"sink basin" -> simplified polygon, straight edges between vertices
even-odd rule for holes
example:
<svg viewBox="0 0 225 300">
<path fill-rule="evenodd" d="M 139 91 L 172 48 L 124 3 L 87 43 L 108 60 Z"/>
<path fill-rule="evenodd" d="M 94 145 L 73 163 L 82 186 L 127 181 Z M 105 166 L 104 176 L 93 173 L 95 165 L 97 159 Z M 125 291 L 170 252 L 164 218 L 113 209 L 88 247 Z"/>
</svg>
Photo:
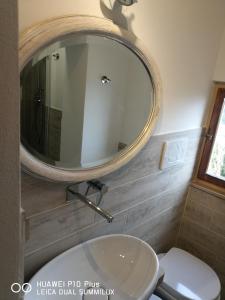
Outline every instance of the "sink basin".
<svg viewBox="0 0 225 300">
<path fill-rule="evenodd" d="M 157 282 L 157 276 L 159 265 L 157 257 L 154 251 L 148 244 L 141 240 L 132 236 L 116 234 L 117 235 L 108 235 L 90 240 L 72 248 L 55 258 L 47 264 L 33 276 L 30 282 L 33 290 L 25 295 L 25 300 L 49 299 L 84 300 L 90 299 L 95 300 L 147 300 L 151 295 Z"/>
</svg>

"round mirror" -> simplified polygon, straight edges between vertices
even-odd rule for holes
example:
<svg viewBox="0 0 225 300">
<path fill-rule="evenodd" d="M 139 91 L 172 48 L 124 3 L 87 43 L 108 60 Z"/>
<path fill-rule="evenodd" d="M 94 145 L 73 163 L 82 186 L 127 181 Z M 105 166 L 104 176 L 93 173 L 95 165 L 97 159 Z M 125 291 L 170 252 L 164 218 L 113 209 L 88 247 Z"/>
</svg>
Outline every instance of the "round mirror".
<svg viewBox="0 0 225 300">
<path fill-rule="evenodd" d="M 73 32 L 55 37 L 53 41 L 47 41 L 36 49 L 32 55 L 27 55 L 26 60 L 21 69 L 21 129 L 22 157 L 22 161 L 27 169 L 46 178 L 59 180 L 61 170 L 62 181 L 72 181 L 97 177 L 117 168 L 130 159 L 136 152 L 135 148 L 141 148 L 146 141 L 158 112 L 158 106 L 156 102 L 157 88 L 155 81 L 155 74 L 149 67 L 149 61 L 140 49 L 131 43 L 132 39 L 127 32 L 122 32 L 122 36 L 98 32 L 95 27 L 94 31 Z M 118 27 L 105 20 L 115 31 Z M 36 33 L 36 37 L 40 39 L 41 32 Z M 26 49 L 27 45 L 25 41 L 22 50 Z M 82 177 L 84 170 L 87 177 Z"/>
</svg>

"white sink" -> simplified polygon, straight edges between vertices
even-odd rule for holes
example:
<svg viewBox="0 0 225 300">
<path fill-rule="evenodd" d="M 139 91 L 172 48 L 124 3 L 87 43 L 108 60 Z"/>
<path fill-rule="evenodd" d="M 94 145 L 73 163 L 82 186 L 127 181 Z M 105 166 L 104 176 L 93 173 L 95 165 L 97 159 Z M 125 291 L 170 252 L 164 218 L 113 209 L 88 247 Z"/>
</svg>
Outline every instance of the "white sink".
<svg viewBox="0 0 225 300">
<path fill-rule="evenodd" d="M 154 251 L 148 244 L 141 240 L 132 236 L 116 234 L 104 236 L 90 240 L 70 249 L 57 257 L 44 266 L 31 280 L 32 292 L 25 294 L 25 300 L 50 299 L 56 300 L 61 299 L 70 300 L 84 300 L 88 299 L 97 300 L 145 300 L 149 298 L 153 291 L 157 282 L 157 276 L 159 265 L 157 257 Z M 81 296 L 84 289 L 85 295 Z"/>
</svg>

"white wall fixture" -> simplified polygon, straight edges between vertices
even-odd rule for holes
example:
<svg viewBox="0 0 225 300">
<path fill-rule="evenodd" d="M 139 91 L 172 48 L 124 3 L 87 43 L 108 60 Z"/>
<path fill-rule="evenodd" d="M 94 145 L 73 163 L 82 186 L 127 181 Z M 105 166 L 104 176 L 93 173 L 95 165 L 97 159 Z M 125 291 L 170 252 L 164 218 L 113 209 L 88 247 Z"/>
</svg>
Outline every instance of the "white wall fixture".
<svg viewBox="0 0 225 300">
<path fill-rule="evenodd" d="M 92 179 L 105 175 L 117 169 L 126 163 L 136 155 L 148 141 L 158 117 L 162 88 L 158 69 L 153 59 L 137 37 L 109 21 L 101 18 L 80 16 L 62 16 L 37 24 L 22 33 L 20 40 L 21 101 L 21 159 L 24 169 L 46 179 L 57 181 L 73 182 Z"/>
<path fill-rule="evenodd" d="M 178 164 L 183 163 L 184 163 L 184 159 L 186 154 L 188 143 L 188 139 L 186 138 L 181 138 L 179 139 L 174 140 L 170 141 L 166 141 L 163 145 L 161 158 L 160 163 L 160 169 L 162 170 L 167 168 L 172 167 Z"/>
</svg>

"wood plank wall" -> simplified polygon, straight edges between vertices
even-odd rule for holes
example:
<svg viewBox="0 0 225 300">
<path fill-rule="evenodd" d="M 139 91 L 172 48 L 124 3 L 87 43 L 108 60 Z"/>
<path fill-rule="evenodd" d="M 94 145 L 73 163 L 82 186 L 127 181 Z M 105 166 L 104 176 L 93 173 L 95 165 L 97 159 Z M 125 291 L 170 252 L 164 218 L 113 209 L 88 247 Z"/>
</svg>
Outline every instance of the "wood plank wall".
<svg viewBox="0 0 225 300">
<path fill-rule="evenodd" d="M 143 150 L 129 163 L 117 171 L 101 179 L 109 188 L 109 192 L 105 194 L 102 206 L 114 215 L 114 220 L 112 224 L 108 224 L 90 209 L 77 201 L 65 204 L 65 184 L 58 184 L 41 181 L 26 174 L 22 175 L 22 201 L 29 223 L 29 238 L 26 243 L 25 264 L 25 271 L 28 278 L 45 263 L 60 253 L 77 244 L 97 236 L 113 233 L 125 233 L 137 236 L 148 242 L 157 252 L 166 250 L 174 245 L 184 207 L 187 189 L 192 174 L 201 134 L 201 129 L 182 132 L 153 136 Z M 187 137 L 188 147 L 184 162 L 168 169 L 160 170 L 159 165 L 162 147 L 165 141 Z"/>
</svg>

